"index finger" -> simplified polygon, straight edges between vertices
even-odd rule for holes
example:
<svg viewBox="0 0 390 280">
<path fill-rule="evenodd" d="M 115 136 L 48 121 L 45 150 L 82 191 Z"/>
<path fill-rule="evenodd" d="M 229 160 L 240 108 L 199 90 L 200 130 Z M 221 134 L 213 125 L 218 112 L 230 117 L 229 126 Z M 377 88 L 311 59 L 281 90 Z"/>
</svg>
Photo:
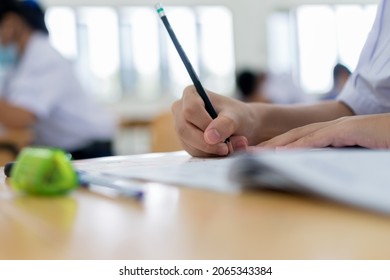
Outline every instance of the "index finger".
<svg viewBox="0 0 390 280">
<path fill-rule="evenodd" d="M 194 86 L 189 86 L 184 90 L 183 99 L 183 104 L 182 111 L 185 119 L 192 124 L 204 132 L 205 130 L 212 120 L 212 118 L 205 108 L 205 105 L 202 99 L 199 95 Z"/>
</svg>

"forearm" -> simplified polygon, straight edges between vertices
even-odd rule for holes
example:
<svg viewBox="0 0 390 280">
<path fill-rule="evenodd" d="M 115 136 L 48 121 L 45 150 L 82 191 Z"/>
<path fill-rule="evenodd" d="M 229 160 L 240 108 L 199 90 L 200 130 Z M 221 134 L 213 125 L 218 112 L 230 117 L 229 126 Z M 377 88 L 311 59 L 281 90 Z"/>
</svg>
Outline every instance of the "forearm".
<svg viewBox="0 0 390 280">
<path fill-rule="evenodd" d="M 31 127 L 35 122 L 36 118 L 34 114 L 22 108 L 14 106 L 2 100 L 0 100 L 0 123 L 6 127 L 16 129 L 22 129 Z"/>
<path fill-rule="evenodd" d="M 31 143 L 34 135 L 32 130 L 28 129 L 7 129 L 0 134 L 0 143 L 11 143 L 17 146 L 17 148 L 21 148 Z"/>
<path fill-rule="evenodd" d="M 252 134 L 249 140 L 249 145 L 255 145 L 292 129 L 298 127 L 312 123 L 333 120 L 345 116 L 350 116 L 354 114 L 349 107 L 342 103 L 337 101 L 331 101 L 327 102 L 323 102 L 309 105 L 289 105 L 285 106 L 281 105 L 265 105 L 260 106 L 256 104 L 252 104 L 252 113 L 257 121 Z"/>
</svg>

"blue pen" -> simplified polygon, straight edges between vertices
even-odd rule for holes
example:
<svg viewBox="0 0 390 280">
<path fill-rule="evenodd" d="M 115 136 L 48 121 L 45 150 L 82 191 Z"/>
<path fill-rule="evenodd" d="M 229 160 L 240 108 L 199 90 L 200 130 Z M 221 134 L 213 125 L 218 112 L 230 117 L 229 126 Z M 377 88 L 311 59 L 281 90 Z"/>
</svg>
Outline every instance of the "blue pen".
<svg viewBox="0 0 390 280">
<path fill-rule="evenodd" d="M 135 181 L 126 179 L 126 180 L 103 174 L 97 173 L 93 173 L 82 171 L 77 171 L 78 176 L 80 185 L 86 187 L 91 190 L 100 189 L 104 188 L 112 190 L 121 195 L 128 197 L 132 197 L 136 199 L 142 199 L 144 195 L 143 191 L 139 185 L 140 183 Z"/>
<path fill-rule="evenodd" d="M 93 173 L 82 171 L 77 171 L 79 183 L 81 186 L 93 191 L 97 190 L 100 193 L 102 193 L 98 190 L 107 189 L 113 190 L 120 195 L 128 197 L 132 197 L 136 199 L 143 199 L 144 193 L 140 186 L 138 186 L 138 182 L 126 180 L 120 180 L 112 176 L 97 173 Z M 7 177 L 11 177 L 11 172 L 15 162 L 10 162 L 5 165 L 4 169 L 4 173 Z"/>
</svg>

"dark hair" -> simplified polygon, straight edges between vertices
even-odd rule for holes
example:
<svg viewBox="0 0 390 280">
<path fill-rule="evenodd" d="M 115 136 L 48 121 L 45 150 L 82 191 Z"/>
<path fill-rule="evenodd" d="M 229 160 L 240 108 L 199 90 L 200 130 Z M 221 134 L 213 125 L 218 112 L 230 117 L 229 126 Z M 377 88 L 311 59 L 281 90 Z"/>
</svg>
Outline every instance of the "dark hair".
<svg viewBox="0 0 390 280">
<path fill-rule="evenodd" d="M 25 0 L 21 1 L 15 0 L 0 0 L 0 21 L 1 23 L 7 13 L 14 13 L 20 16 L 33 30 L 40 31 L 48 35 L 48 30 L 45 21 L 45 13 L 43 9 L 36 1 L 30 0 Z"/>
<path fill-rule="evenodd" d="M 236 83 L 238 88 L 243 96 L 244 97 L 248 97 L 252 95 L 260 84 L 263 84 L 266 78 L 266 74 L 262 71 L 242 70 L 241 72 L 237 73 L 236 78 Z"/>
<path fill-rule="evenodd" d="M 340 77 L 343 73 L 344 74 L 349 76 L 351 73 L 351 71 L 344 65 L 340 63 L 338 63 L 334 66 L 333 71 L 333 77 L 336 82 Z"/>
<path fill-rule="evenodd" d="M 256 76 L 252 71 L 248 70 L 245 70 L 237 74 L 236 82 L 237 84 L 238 89 L 239 89 L 243 96 L 250 96 L 253 91 L 255 90 L 256 86 Z"/>
</svg>

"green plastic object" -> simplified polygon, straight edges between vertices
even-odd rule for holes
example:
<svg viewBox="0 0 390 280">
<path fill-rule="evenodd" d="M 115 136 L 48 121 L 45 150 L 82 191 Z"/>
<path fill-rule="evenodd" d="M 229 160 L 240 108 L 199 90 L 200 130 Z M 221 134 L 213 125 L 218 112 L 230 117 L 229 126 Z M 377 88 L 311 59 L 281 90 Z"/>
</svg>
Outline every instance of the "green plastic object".
<svg viewBox="0 0 390 280">
<path fill-rule="evenodd" d="M 75 171 L 67 154 L 62 149 L 48 148 L 29 148 L 31 147 L 23 149 L 17 158 L 16 162 L 13 167 L 11 173 L 11 185 L 15 190 L 29 194 L 40 195 L 59 195 L 64 194 L 78 187 L 78 179 Z"/>
</svg>

